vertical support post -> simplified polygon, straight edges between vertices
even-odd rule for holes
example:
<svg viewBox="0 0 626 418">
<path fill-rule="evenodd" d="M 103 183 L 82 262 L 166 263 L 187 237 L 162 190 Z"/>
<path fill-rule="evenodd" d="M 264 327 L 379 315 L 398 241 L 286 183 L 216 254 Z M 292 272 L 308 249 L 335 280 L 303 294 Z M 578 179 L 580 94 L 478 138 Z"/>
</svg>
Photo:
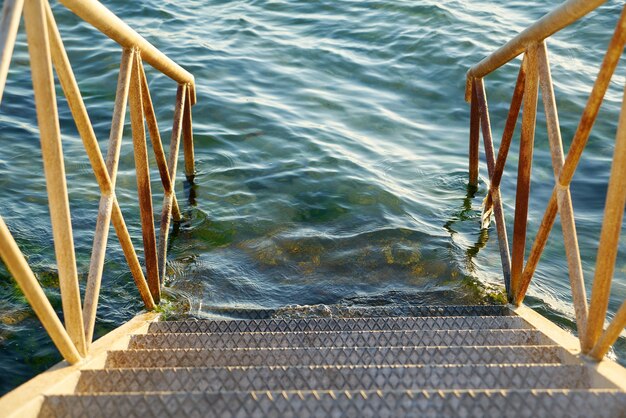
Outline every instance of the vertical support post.
<svg viewBox="0 0 626 418">
<path fill-rule="evenodd" d="M 134 53 L 129 50 L 124 50 L 122 55 L 113 115 L 113 120 L 106 162 L 106 166 L 111 185 L 111 192 L 101 195 L 99 207 L 89 272 L 85 294 L 85 301 L 83 309 L 86 336 L 88 344 L 92 341 L 95 322 L 105 255 L 113 206 L 116 200 L 114 192 L 117 174 L 117 170 L 127 103 L 130 77 L 133 66 Z"/>
<path fill-rule="evenodd" d="M 64 328 L 24 257 L 19 249 L 8 228 L 0 216 L 0 258 L 3 260 L 11 274 L 15 279 L 39 319 L 50 337 L 63 356 L 70 364 L 74 364 L 80 361 L 81 357 L 71 339 Z"/>
<path fill-rule="evenodd" d="M 470 97 L 471 97 L 470 125 L 469 142 L 469 185 L 475 188 L 478 184 L 479 160 L 480 113 L 476 99 L 475 84 L 473 81 L 470 85 L 471 91 Z"/>
<path fill-rule="evenodd" d="M 107 168 L 112 178 L 112 191 L 115 187 L 116 173 L 124 126 L 127 102 L 128 102 L 130 81 L 135 53 L 127 49 L 123 54 L 118 83 L 111 127 L 109 150 L 107 154 Z M 152 297 L 138 258 L 132 242 L 117 199 L 113 192 L 112 212 L 111 219 L 135 283 L 146 308 L 152 311 L 155 307 L 155 303 Z M 124 64 L 127 59 L 128 63 Z"/>
<path fill-rule="evenodd" d="M 520 111 L 522 103 L 525 84 L 525 65 L 522 61 L 518 75 L 509 110 L 498 152 L 494 170 L 490 183 L 490 189 L 499 188 L 505 165 Z M 492 196 L 489 192 L 483 210 L 483 215 L 490 212 L 492 207 Z"/>
<path fill-rule="evenodd" d="M 141 219 L 145 261 L 149 289 L 156 304 L 160 301 L 160 285 L 158 267 L 153 208 L 147 152 L 146 135 L 142 99 L 139 55 L 136 51 L 130 83 L 130 106 L 131 122 L 136 168 L 139 204 Z"/>
<path fill-rule="evenodd" d="M 49 205 L 54 238 L 64 316 L 68 333 L 81 355 L 86 355 L 86 348 L 80 297 L 69 206 L 55 92 L 48 35 L 43 0 L 28 0 L 24 6 L 24 12 L 30 57 L 38 123 L 40 131 L 43 161 L 49 200 Z"/>
<path fill-rule="evenodd" d="M 571 196 L 569 188 L 556 187 L 557 203 L 561 220 L 568 267 L 579 337 L 582 341 L 586 328 L 588 310 L 584 278 L 578 243 Z M 558 184 L 560 173 L 564 163 L 564 154 L 557 109 L 552 80 L 547 50 L 545 42 L 541 42 L 538 47 L 538 64 L 539 76 L 546 117 L 548 134 L 555 180 Z M 522 294 L 518 294 L 518 298 L 523 298 Z"/>
<path fill-rule="evenodd" d="M 530 192 L 530 180 L 535 132 L 538 91 L 537 54 L 537 45 L 532 45 L 526 52 L 525 56 L 526 72 L 527 76 L 525 86 L 523 109 L 517 185 L 512 253 L 511 272 L 511 287 L 513 295 L 518 295 L 524 261 L 529 196 Z"/>
<path fill-rule="evenodd" d="M 127 102 L 128 102 L 130 81 L 135 53 L 127 49 L 123 54 L 118 83 L 111 127 L 109 150 L 107 154 L 107 167 L 112 177 L 112 190 L 114 191 L 116 173 L 124 126 Z M 140 264 L 117 200 L 113 193 L 112 212 L 111 219 L 135 283 L 146 309 L 152 310 L 156 307 Z"/>
<path fill-rule="evenodd" d="M 593 283 L 589 316 L 586 336 L 583 346 L 583 352 L 588 352 L 596 343 L 602 332 L 604 322 L 609 301 L 610 291 L 616 260 L 624 210 L 626 202 L 626 90 L 625 88 L 619 121 L 609 183 L 607 192 L 603 222 L 596 261 L 595 277 Z"/>
<path fill-rule="evenodd" d="M 185 116 L 184 114 L 187 109 L 185 105 L 188 98 L 188 90 L 186 85 L 179 85 L 177 92 L 176 103 L 172 133 L 170 145 L 170 150 L 168 168 L 168 172 L 172 179 L 171 187 L 165 192 L 161 217 L 158 247 L 158 253 L 159 271 L 161 275 L 161 280 L 165 280 L 165 274 L 167 254 L 167 245 L 174 198 L 174 185 L 173 180 L 176 176 L 180 139 L 182 131 L 183 120 Z"/>
<path fill-rule="evenodd" d="M 0 23 L 0 102 L 1 102 L 8 73 L 10 63 L 15 43 L 21 15 L 23 8 L 24 0 L 5 0 L 3 5 L 2 16 Z"/>
<path fill-rule="evenodd" d="M 112 190 L 115 190 L 115 182 L 124 125 L 127 104 L 129 95 L 130 81 L 133 67 L 135 53 L 130 50 L 124 50 L 122 57 L 122 62 L 119 76 L 110 135 L 110 143 L 107 155 L 107 167 L 113 179 Z M 114 197 L 111 219 L 132 275 L 146 309 L 152 310 L 156 307 L 144 275 L 119 206 L 118 201 Z"/>
<path fill-rule="evenodd" d="M 153 106 L 148 84 L 143 65 L 141 65 L 140 70 L 141 74 L 142 92 L 142 98 L 143 108 L 148 128 L 150 138 L 165 193 L 167 193 L 173 186 L 174 179 L 170 176 L 159 130 L 155 112 Z M 173 195 L 173 203 L 172 210 L 173 216 L 176 221 L 180 221 L 181 215 L 177 200 Z"/>
<path fill-rule="evenodd" d="M 192 183 L 196 173 L 195 168 L 194 143 L 193 142 L 192 117 L 191 107 L 192 105 L 192 100 L 194 95 L 192 90 L 188 88 L 187 100 L 185 102 L 185 109 L 183 121 L 183 143 L 185 167 L 185 173 L 188 181 Z"/>
<path fill-rule="evenodd" d="M 490 179 L 494 177 L 496 163 L 490 122 L 488 106 L 484 84 L 482 79 L 474 79 L 472 101 L 476 100 L 479 107 L 486 158 L 487 162 L 488 172 Z M 490 187 L 490 194 L 493 198 L 494 210 L 498 235 L 498 241 L 505 285 L 507 293 L 510 299 L 510 260 L 508 240 L 499 187 L 497 185 L 494 189 Z"/>
</svg>

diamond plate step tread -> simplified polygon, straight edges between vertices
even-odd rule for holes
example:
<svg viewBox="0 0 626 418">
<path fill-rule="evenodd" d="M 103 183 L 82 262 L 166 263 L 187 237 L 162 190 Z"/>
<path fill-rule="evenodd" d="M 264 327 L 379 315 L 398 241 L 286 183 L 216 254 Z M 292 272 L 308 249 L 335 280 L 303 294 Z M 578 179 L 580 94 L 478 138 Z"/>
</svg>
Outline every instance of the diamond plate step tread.
<svg viewBox="0 0 626 418">
<path fill-rule="evenodd" d="M 532 328 L 529 324 L 520 317 L 514 316 L 469 316 L 465 317 L 382 317 L 360 318 L 312 318 L 248 320 L 198 320 L 154 322 L 150 324 L 148 333 L 207 333 L 230 332 L 286 332 L 309 331 L 365 331 L 388 330 L 441 330 L 464 329 L 517 329 Z"/>
<path fill-rule="evenodd" d="M 524 329 L 520 330 L 474 330 L 372 331 L 284 332 L 254 333 L 168 334 L 148 334 L 134 335 L 131 339 L 129 349 L 141 349 L 160 348 L 164 349 L 185 348 L 270 348 L 309 347 L 313 348 L 328 347 L 376 347 L 399 346 L 482 346 L 505 345 L 544 345 L 550 342 L 542 333 L 536 330 Z"/>
<path fill-rule="evenodd" d="M 310 390 L 382 390 L 437 389 L 581 389 L 590 388 L 590 379 L 586 367 L 577 365 L 541 365 L 422 366 L 322 367 L 258 367 L 236 368 L 187 368 L 88 370 L 82 372 L 75 393 L 138 392 L 194 392 Z"/>
<path fill-rule="evenodd" d="M 179 349 L 167 350 L 159 349 L 110 351 L 107 356 L 106 368 L 167 367 L 269 366 L 328 365 L 386 365 L 409 364 L 517 364 L 540 363 L 560 363 L 565 350 L 555 345 L 536 346 L 438 347 L 378 347 L 356 348 L 316 348 L 238 349 Z"/>
<path fill-rule="evenodd" d="M 370 307 L 348 306 L 331 306 L 319 305 L 320 306 L 290 307 L 278 309 L 244 309 L 221 307 L 206 308 L 202 311 L 206 314 L 225 316 L 230 318 L 249 319 L 294 318 L 328 317 L 330 316 L 352 318 L 379 317 L 418 317 L 463 316 L 512 316 L 516 315 L 505 305 L 478 305 L 456 306 L 427 306 L 393 305 Z"/>
<path fill-rule="evenodd" d="M 174 416 L 227 418 L 234 417 L 296 417 L 300 418 L 319 417 L 389 417 L 408 416 L 431 417 L 530 417 L 534 418 L 573 417 L 593 417 L 604 418 L 623 417 L 626 410 L 626 393 L 608 390 L 508 390 L 504 391 L 348 391 L 221 393 L 167 393 L 150 395 L 140 394 L 73 395 L 53 396 L 45 398 L 40 415 L 42 417 L 170 417 Z"/>
</svg>

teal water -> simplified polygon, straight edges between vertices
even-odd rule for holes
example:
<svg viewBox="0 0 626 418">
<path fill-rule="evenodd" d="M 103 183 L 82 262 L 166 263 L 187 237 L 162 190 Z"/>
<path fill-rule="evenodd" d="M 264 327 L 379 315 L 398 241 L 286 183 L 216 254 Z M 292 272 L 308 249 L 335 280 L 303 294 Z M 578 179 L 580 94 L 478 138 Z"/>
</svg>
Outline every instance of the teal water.
<svg viewBox="0 0 626 418">
<path fill-rule="evenodd" d="M 559 1 L 378 0 L 170 1 L 155 2 L 111 0 L 103 2 L 155 45 L 196 76 L 198 103 L 193 109 L 198 176 L 192 186 L 179 174 L 177 193 L 186 219 L 172 232 L 164 311 L 169 315 L 209 315 L 214 308 L 275 308 L 287 305 L 458 304 L 500 300 L 502 285 L 495 229 L 480 232 L 480 208 L 486 189 L 486 167 L 481 162 L 481 183 L 475 195 L 466 188 L 469 110 L 464 100 L 465 73 L 470 66 L 557 5 Z M 60 311 L 60 301 L 24 35 L 20 35 L 0 112 L 0 213 L 10 227 L 56 309 Z M 552 67 L 566 150 L 619 14 L 619 2 L 612 2 L 550 40 Z M 591 285 L 625 70 L 622 66 L 615 77 L 574 182 L 573 199 L 587 285 Z M 55 4 L 54 10 L 102 148 L 106 149 L 121 49 Z M 11 278 L 0 265 L 0 394 L 61 360 Z M 86 280 L 99 196 L 87 159 L 63 98 L 59 103 L 81 286 Z M 573 330 L 573 314 L 560 228 L 557 222 L 526 301 L 567 329 Z M 116 238 L 111 233 L 96 331 L 101 335 L 134 316 L 142 307 Z M 538 119 L 529 226 L 529 236 L 533 238 L 554 184 L 542 108 Z M 141 246 L 131 140 L 127 127 L 116 191 L 138 250 Z M 518 59 L 486 79 L 496 142 L 502 130 L 519 64 Z M 149 68 L 148 75 L 164 138 L 169 138 L 175 91 L 174 83 Z M 516 135 L 502 183 L 506 219 L 512 235 L 518 142 Z M 621 243 L 609 311 L 612 316 L 626 296 L 626 243 Z M 626 362 L 626 339 L 621 339 L 613 356 Z M 153 170 L 153 190 L 159 191 L 157 170 Z"/>
</svg>

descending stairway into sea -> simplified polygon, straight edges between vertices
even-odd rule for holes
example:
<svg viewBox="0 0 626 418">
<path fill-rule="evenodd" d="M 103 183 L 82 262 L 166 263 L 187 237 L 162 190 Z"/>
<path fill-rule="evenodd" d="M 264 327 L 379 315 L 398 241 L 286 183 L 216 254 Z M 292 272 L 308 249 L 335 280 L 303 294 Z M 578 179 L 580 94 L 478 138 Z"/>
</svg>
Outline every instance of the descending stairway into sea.
<svg viewBox="0 0 626 418">
<path fill-rule="evenodd" d="M 625 204 L 626 166 L 626 98 L 621 111 L 591 294 L 588 298 L 569 186 L 626 43 L 626 8 L 622 11 L 567 155 L 564 154 L 546 39 L 601 6 L 606 0 L 567 0 L 471 68 L 466 75 L 466 99 L 470 102 L 469 191 L 488 184 L 488 196 L 483 202 L 482 228 L 487 228 L 493 212 L 508 306 L 434 306 L 334 307 L 330 309 L 211 310 L 211 316 L 181 321 L 164 321 L 157 312 L 166 271 L 169 227 L 184 218 L 175 191 L 179 149 L 182 143 L 186 181 L 193 184 L 195 169 L 191 108 L 197 102 L 194 76 L 174 62 L 96 0 L 58 0 L 61 5 L 117 43 L 122 51 L 106 164 L 48 0 L 4 0 L 0 25 L 0 100 L 22 17 L 25 23 L 59 277 L 58 284 L 63 313 L 60 318 L 9 227 L 0 216 L 0 258 L 65 360 L 0 398 L 0 417 L 405 417 L 626 417 L 626 370 L 606 356 L 626 327 L 626 301 L 607 316 Z M 75 253 L 56 98 L 54 67 L 99 185 L 101 196 L 89 272 L 79 270 Z M 578 338 L 523 305 L 524 300 L 558 213 L 561 224 Z M 93 342 L 110 223 L 114 228 L 146 312 Z M 525 257 L 531 171 L 539 89 L 541 90 L 556 184 L 529 254 Z M 127 104 L 130 114 L 143 248 L 137 252 L 115 193 Z M 484 78 L 523 54 L 503 134 L 496 156 Z M 166 160 L 144 64 L 175 82 L 176 95 L 169 154 Z M 522 115 L 512 247 L 509 243 L 500 184 L 520 111 Z M 164 193 L 157 242 L 147 143 L 149 135 Z M 479 142 L 482 135 L 488 178 L 479 178 Z M 83 290 L 78 277 L 88 277 Z"/>
<path fill-rule="evenodd" d="M 614 417 L 626 415 L 626 393 L 617 387 L 624 370 L 614 363 L 616 374 L 607 373 L 573 356 L 567 348 L 568 336 L 564 331 L 548 327 L 545 333 L 532 326 L 534 321 L 545 321 L 525 307 L 521 316 L 506 306 L 444 306 L 438 307 L 393 306 L 353 308 L 335 311 L 332 316 L 293 316 L 270 310 L 227 311 L 229 318 L 159 322 L 153 317 L 142 317 L 143 324 L 136 321 L 129 337 L 122 337 L 123 345 L 105 352 L 67 379 L 72 387 L 59 383 L 59 394 L 45 394 L 39 417 L 138 417 L 143 416 L 254 417 L 514 416 L 541 417 L 567 416 Z"/>
</svg>

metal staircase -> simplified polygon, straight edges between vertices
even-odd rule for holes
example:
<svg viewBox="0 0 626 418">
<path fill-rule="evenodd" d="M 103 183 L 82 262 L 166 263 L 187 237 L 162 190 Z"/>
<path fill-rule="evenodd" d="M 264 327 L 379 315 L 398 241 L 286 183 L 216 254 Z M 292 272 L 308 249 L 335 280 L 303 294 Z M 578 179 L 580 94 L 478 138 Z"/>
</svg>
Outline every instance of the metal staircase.
<svg viewBox="0 0 626 418">
<path fill-rule="evenodd" d="M 275 417 L 489 416 L 536 417 L 574 416 L 617 417 L 626 415 L 626 393 L 596 371 L 594 364 L 581 361 L 547 335 L 504 306 L 478 306 L 474 307 L 399 307 L 346 309 L 339 317 L 281 317 L 279 311 L 235 311 L 237 319 L 191 320 L 176 322 L 152 322 L 144 333 L 131 336 L 126 349 L 108 351 L 103 368 L 82 370 L 72 393 L 46 395 L 40 412 L 41 417 L 79 416 L 126 417 L 132 416 Z"/>
</svg>

